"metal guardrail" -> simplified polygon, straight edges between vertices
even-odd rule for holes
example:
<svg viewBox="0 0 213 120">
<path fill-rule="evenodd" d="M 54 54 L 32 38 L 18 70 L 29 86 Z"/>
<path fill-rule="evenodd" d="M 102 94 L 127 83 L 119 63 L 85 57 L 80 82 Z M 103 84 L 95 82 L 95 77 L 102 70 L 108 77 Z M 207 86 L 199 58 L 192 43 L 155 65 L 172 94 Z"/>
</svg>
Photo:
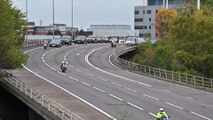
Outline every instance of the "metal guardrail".
<svg viewBox="0 0 213 120">
<path fill-rule="evenodd" d="M 84 120 L 84 119 L 80 117 L 74 113 L 73 113 L 59 104 L 53 100 L 52 100 L 48 97 L 44 95 L 40 92 L 38 90 L 34 89 L 29 85 L 26 85 L 28 84 L 22 82 L 16 78 L 14 77 L 4 77 L 2 80 L 2 82 L 11 86 L 17 89 L 21 93 L 25 95 L 36 102 L 37 103 L 39 103 L 42 107 L 46 108 L 49 112 L 51 112 L 62 120 Z"/>
<path fill-rule="evenodd" d="M 24 47 L 30 47 L 35 46 L 42 45 L 46 42 L 49 42 L 51 40 L 49 39 L 40 39 L 36 40 L 28 40 L 24 41 L 24 42 L 22 47 L 26 48 Z"/>
<path fill-rule="evenodd" d="M 212 89 L 213 87 L 213 79 L 204 77 L 191 75 L 187 74 L 181 73 L 176 72 L 163 69 L 151 67 L 145 65 L 141 65 L 137 63 L 129 61 L 126 60 L 119 57 L 121 55 L 128 52 L 132 51 L 136 49 L 136 47 L 130 47 L 128 48 L 123 49 L 121 48 L 115 49 L 113 56 L 115 61 L 120 65 L 129 69 L 130 69 L 142 72 L 143 74 L 156 78 L 164 79 L 175 82 L 181 83 L 187 85 L 192 85 L 198 87 L 200 87 L 208 89 Z"/>
</svg>

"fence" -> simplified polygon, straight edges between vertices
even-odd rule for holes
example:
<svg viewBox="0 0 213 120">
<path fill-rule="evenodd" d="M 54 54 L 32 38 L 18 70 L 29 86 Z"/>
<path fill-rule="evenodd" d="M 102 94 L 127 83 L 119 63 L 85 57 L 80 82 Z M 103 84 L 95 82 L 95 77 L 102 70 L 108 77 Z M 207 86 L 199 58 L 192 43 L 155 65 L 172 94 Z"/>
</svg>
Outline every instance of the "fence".
<svg viewBox="0 0 213 120">
<path fill-rule="evenodd" d="M 24 41 L 23 46 L 24 48 L 29 47 L 42 45 L 46 42 L 49 42 L 51 40 L 49 39 L 39 39 L 37 40 L 28 40 Z"/>
<path fill-rule="evenodd" d="M 130 69 L 142 72 L 143 74 L 156 78 L 164 79 L 175 82 L 182 84 L 189 85 L 191 85 L 195 87 L 199 87 L 204 88 L 208 90 L 212 90 L 213 86 L 213 79 L 204 77 L 191 75 L 182 73 L 175 72 L 158 68 L 151 67 L 144 65 L 140 65 L 140 64 L 129 61 L 126 60 L 119 57 L 121 55 L 128 52 L 132 51 L 136 49 L 136 47 L 130 47 L 128 48 L 123 49 L 121 48 L 115 49 L 113 56 L 115 61 L 120 65 L 129 69 Z"/>
<path fill-rule="evenodd" d="M 62 120 L 85 120 L 70 111 L 48 97 L 44 95 L 40 92 L 39 91 L 32 88 L 31 86 L 24 83 L 17 79 L 18 78 L 12 77 L 4 77 L 2 80 L 3 83 L 8 84 L 8 85 L 13 87 L 20 91 L 20 93 L 24 94 L 25 95 L 30 99 L 34 100 L 35 102 L 39 104 L 43 107 L 50 112 L 51 112 Z"/>
</svg>

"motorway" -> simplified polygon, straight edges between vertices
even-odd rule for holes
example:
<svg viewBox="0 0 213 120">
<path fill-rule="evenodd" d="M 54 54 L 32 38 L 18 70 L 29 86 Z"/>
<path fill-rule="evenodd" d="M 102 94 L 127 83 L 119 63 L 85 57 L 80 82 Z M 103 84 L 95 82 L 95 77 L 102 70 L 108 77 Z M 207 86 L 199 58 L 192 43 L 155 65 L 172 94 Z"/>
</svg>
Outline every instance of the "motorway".
<svg viewBox="0 0 213 120">
<path fill-rule="evenodd" d="M 56 84 L 62 88 L 71 92 L 86 101 L 94 107 L 98 109 L 99 108 L 102 113 L 117 117 L 121 114 L 128 116 L 127 120 L 153 120 L 156 114 L 161 106 L 171 116 L 170 120 L 213 120 L 213 94 L 208 92 L 198 90 L 171 83 L 170 83 L 129 72 L 129 71 L 121 69 L 111 63 L 110 58 L 114 48 L 110 48 L 110 44 L 97 44 L 77 45 L 73 44 L 72 46 L 64 46 L 60 48 L 48 48 L 46 51 L 42 48 L 38 48 L 28 52 L 30 57 L 26 67 L 41 76 Z M 61 73 L 60 68 L 60 62 L 65 56 L 69 63 L 68 71 L 65 73 Z"/>
</svg>

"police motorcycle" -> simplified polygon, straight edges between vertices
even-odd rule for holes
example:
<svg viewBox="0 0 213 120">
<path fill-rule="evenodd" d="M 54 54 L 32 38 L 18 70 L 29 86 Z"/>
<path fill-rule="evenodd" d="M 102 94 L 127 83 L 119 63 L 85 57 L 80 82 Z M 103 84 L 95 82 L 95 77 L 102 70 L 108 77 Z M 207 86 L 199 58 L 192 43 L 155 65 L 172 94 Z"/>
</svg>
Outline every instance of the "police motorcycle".
<svg viewBox="0 0 213 120">
<path fill-rule="evenodd" d="M 61 65 L 61 70 L 64 74 L 65 70 L 66 72 L 67 70 L 68 65 L 64 63 L 64 64 Z"/>
<path fill-rule="evenodd" d="M 43 45 L 44 49 L 47 49 L 47 45 L 48 47 L 47 43 L 44 43 Z"/>
</svg>

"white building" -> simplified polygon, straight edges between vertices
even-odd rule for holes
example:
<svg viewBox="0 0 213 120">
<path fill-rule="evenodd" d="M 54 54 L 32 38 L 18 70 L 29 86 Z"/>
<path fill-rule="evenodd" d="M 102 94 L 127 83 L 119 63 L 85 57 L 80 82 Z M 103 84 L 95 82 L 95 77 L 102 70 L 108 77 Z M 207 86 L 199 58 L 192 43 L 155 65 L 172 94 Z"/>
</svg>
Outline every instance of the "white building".
<svg viewBox="0 0 213 120">
<path fill-rule="evenodd" d="M 93 32 L 93 36 L 98 37 L 108 37 L 113 36 L 122 37 L 131 36 L 129 35 L 134 36 L 138 36 L 139 34 L 138 30 L 131 30 L 131 26 L 129 25 L 91 25 L 89 29 L 88 30 L 88 31 L 92 31 Z"/>
</svg>

